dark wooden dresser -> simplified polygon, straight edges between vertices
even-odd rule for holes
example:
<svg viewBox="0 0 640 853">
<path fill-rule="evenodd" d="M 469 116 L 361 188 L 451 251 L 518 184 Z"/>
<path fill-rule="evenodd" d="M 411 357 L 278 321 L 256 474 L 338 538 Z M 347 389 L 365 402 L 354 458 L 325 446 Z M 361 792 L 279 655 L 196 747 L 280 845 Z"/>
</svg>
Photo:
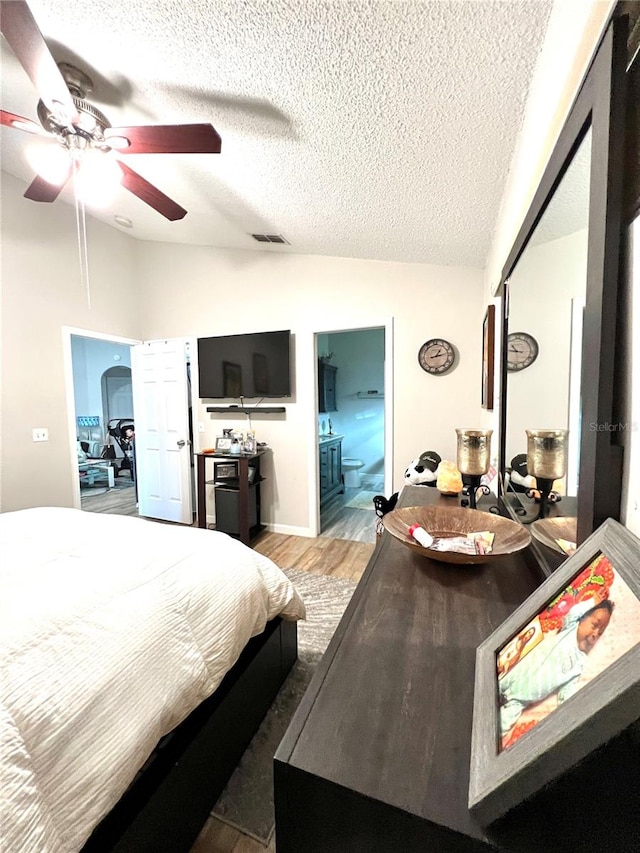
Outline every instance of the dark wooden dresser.
<svg viewBox="0 0 640 853">
<path fill-rule="evenodd" d="M 593 850 L 601 848 L 580 844 L 574 828 L 568 837 L 554 836 L 559 844 L 542 846 L 536 822 L 541 813 L 525 815 L 488 836 L 467 809 L 476 647 L 542 582 L 543 577 L 519 555 L 478 566 L 455 566 L 426 559 L 384 532 L 353 597 L 276 754 L 274 764 L 277 853 L 411 853 L 463 851 Z M 441 497 L 435 489 L 418 486 L 405 488 L 398 506 L 457 501 Z"/>
</svg>

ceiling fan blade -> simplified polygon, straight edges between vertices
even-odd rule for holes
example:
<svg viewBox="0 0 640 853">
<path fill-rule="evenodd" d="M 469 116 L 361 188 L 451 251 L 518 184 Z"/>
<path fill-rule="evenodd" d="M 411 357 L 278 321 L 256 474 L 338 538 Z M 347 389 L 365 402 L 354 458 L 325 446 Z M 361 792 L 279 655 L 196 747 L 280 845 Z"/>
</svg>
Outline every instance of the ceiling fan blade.
<svg viewBox="0 0 640 853">
<path fill-rule="evenodd" d="M 23 0 L 3 0 L 0 19 L 0 29 L 14 53 L 24 68 L 34 85 L 39 96 L 48 108 L 68 123 L 75 123 L 80 118 L 71 95 L 28 6 Z"/>
<path fill-rule="evenodd" d="M 124 187 L 171 221 L 181 220 L 186 215 L 187 211 L 163 193 L 156 187 L 126 165 L 120 161 L 116 161 L 121 170 L 123 175 L 121 183 Z"/>
<path fill-rule="evenodd" d="M 221 149 L 221 138 L 211 124 L 189 124 L 185 125 L 148 126 L 109 128 L 105 131 L 105 137 L 109 142 L 113 137 L 128 139 L 129 145 L 116 145 L 117 140 L 113 139 L 113 147 L 121 154 L 158 153 L 219 153 Z"/>
<path fill-rule="evenodd" d="M 30 185 L 24 195 L 25 198 L 39 202 L 51 202 L 55 201 L 71 175 L 71 165 L 67 175 L 60 184 L 52 184 L 44 180 L 44 178 L 37 176 Z"/>
<path fill-rule="evenodd" d="M 4 125 L 38 135 L 49 136 L 49 135 L 42 126 L 26 118 L 0 109 L 0 124 Z"/>
</svg>

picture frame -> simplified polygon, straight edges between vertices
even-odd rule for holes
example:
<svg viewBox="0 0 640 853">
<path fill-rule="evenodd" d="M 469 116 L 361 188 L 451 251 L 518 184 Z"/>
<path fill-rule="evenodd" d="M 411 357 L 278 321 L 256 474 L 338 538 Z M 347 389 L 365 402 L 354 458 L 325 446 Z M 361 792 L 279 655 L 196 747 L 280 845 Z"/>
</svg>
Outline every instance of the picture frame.
<svg viewBox="0 0 640 853">
<path fill-rule="evenodd" d="M 226 453 L 230 452 L 232 441 L 231 436 L 216 436 L 215 453 Z"/>
<path fill-rule="evenodd" d="M 636 722 L 640 705 L 640 539 L 610 517 L 477 648 L 476 659 L 468 807 L 483 826 L 487 826 L 561 777 L 582 760 Z M 526 706 L 527 711 L 538 718 L 525 723 L 518 717 L 507 731 L 515 695 L 521 700 L 526 694 L 527 671 L 535 670 L 535 685 L 551 681 L 549 663 L 543 671 L 541 661 L 550 662 L 548 639 L 558 650 L 563 642 L 577 645 L 586 661 L 577 656 L 581 671 L 549 695 Z M 512 640 L 537 621 L 556 626 L 527 656 L 516 663 L 511 677 L 498 674 L 498 660 Z M 598 617 L 606 625 L 596 643 L 586 649 L 588 623 Z M 614 604 L 608 618 L 603 616 L 605 599 Z M 572 612 L 581 611 L 571 627 Z M 515 738 L 518 724 L 522 731 Z M 597 600 L 597 610 L 590 604 Z"/>
<path fill-rule="evenodd" d="M 494 405 L 494 378 L 495 356 L 495 307 L 492 303 L 487 308 L 483 322 L 482 370 L 481 393 L 481 404 L 482 408 L 493 411 Z"/>
</svg>

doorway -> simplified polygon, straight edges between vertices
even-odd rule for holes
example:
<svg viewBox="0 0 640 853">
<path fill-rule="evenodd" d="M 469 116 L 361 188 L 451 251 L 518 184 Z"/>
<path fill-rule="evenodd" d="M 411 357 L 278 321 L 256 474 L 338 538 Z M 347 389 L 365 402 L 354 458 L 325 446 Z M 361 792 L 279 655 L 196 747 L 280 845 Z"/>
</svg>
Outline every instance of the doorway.
<svg viewBox="0 0 640 853">
<path fill-rule="evenodd" d="M 190 368 L 193 364 L 193 342 L 186 338 L 147 342 L 63 326 L 63 340 L 69 445 L 74 507 L 92 511 L 139 516 L 138 503 L 146 517 L 191 524 L 193 520 L 193 434 L 190 377 Z M 170 433 L 179 426 L 183 451 L 179 465 L 165 474 L 173 448 Z M 105 490 L 99 494 L 93 490 L 90 506 L 82 500 L 80 475 L 90 467 L 92 482 L 85 485 Z M 160 443 L 168 440 L 168 446 L 155 455 L 158 464 L 149 469 L 149 429 Z M 79 450 L 85 438 L 92 439 L 89 448 L 93 452 L 103 446 L 101 457 L 91 456 L 88 465 L 80 465 Z M 162 361 L 172 380 L 163 385 L 161 371 L 148 370 L 159 350 L 165 354 Z M 172 412 L 172 423 L 150 423 L 149 412 Z M 150 511 L 149 500 L 170 502 L 173 511 L 168 515 L 156 506 Z M 127 461 L 132 465 L 128 482 L 124 477 L 120 484 L 114 466 L 122 473 L 128 469 Z M 140 422 L 133 444 L 130 433 L 135 424 L 134 415 Z M 99 353 L 98 359 L 86 358 L 86 349 Z M 179 519 L 173 510 L 179 502 L 182 510 Z M 83 405 L 92 410 L 90 415 L 78 409 Z M 178 468 L 181 472 L 181 489 L 177 482 Z M 85 435 L 85 428 L 93 429 L 93 435 Z M 151 390 L 150 379 L 156 380 Z M 185 401 L 183 409 L 178 401 Z"/>
<path fill-rule="evenodd" d="M 138 515 L 134 460 L 121 439 L 122 430 L 118 427 L 126 422 L 133 425 L 133 413 L 131 351 L 134 341 L 78 330 L 68 330 L 68 337 L 71 377 L 67 379 L 70 423 L 77 460 L 77 506 L 85 511 L 132 515 Z"/>
<path fill-rule="evenodd" d="M 363 328 L 316 333 L 315 338 L 318 368 L 317 423 L 319 465 L 318 494 L 320 536 L 354 541 L 375 542 L 376 517 L 372 498 L 376 495 L 385 494 L 385 486 L 391 466 L 387 425 L 390 388 L 390 376 L 385 368 L 390 347 L 390 324 Z M 340 457 L 340 466 L 336 474 L 335 463 Z"/>
</svg>

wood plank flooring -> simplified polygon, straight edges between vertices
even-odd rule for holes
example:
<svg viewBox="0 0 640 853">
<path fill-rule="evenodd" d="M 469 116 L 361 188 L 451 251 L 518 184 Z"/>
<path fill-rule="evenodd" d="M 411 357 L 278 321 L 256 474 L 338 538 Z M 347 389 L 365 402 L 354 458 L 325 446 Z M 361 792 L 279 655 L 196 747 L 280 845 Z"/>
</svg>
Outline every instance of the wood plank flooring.
<svg viewBox="0 0 640 853">
<path fill-rule="evenodd" d="M 332 540 L 336 539 L 375 544 L 377 517 L 373 509 L 363 509 L 351 508 L 345 505 L 361 490 L 357 489 L 345 489 L 345 493 L 334 496 L 321 508 L 321 531 L 320 538 Z M 93 494 L 89 488 L 81 490 L 81 508 L 85 511 L 137 516 L 135 488 L 115 485 L 116 487 L 107 491 L 97 490 Z M 123 478 L 128 475 L 124 473 L 119 476 Z M 382 493 L 382 487 L 376 491 Z M 371 486 L 366 491 L 372 491 Z"/>
<path fill-rule="evenodd" d="M 377 517 L 371 503 L 371 509 L 350 508 L 346 504 L 362 490 L 355 488 L 351 489 L 345 488 L 345 493 L 333 496 L 321 509 L 321 537 L 375 543 Z"/>
</svg>

